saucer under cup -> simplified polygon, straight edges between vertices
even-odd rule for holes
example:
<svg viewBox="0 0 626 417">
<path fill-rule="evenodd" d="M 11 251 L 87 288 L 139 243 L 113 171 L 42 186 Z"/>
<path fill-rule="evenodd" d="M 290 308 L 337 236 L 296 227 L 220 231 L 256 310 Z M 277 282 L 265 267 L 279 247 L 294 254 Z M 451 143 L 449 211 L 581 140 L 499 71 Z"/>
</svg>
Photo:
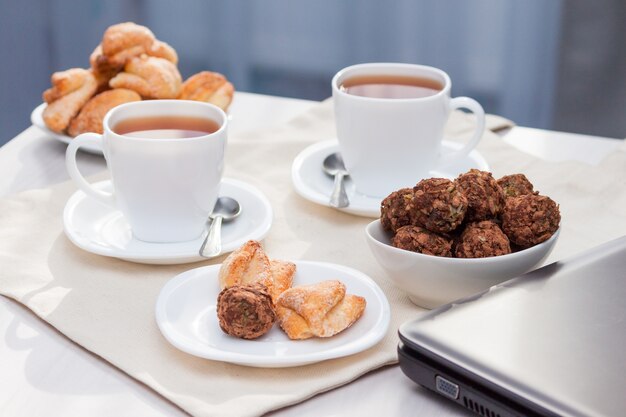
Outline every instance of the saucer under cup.
<svg viewBox="0 0 626 417">
<path fill-rule="evenodd" d="M 95 254 L 122 259 L 133 262 L 149 264 L 179 264 L 207 260 L 198 254 L 203 241 L 204 235 L 190 241 L 170 243 L 152 243 L 139 240 L 134 237 L 127 221 L 121 212 L 90 197 L 81 191 L 77 191 L 70 198 L 65 207 L 63 217 L 65 234 L 75 245 L 84 250 Z M 270 229 L 273 217 L 271 205 L 262 192 L 255 187 L 242 181 L 224 178 L 220 186 L 220 195 L 235 198 L 242 207 L 242 214 L 233 221 L 222 223 L 222 244 L 223 254 L 234 250 L 250 239 L 261 240 L 266 236 Z M 108 192 L 112 188 L 110 180 L 92 184 L 96 189 Z"/>
<path fill-rule="evenodd" d="M 337 140 L 330 140 L 317 143 L 306 148 L 296 156 L 292 165 L 292 183 L 297 193 L 304 198 L 317 204 L 330 207 L 329 201 L 333 188 L 333 178 L 325 174 L 322 169 L 323 160 L 329 155 L 340 150 Z M 358 192 L 351 178 L 347 177 L 345 181 L 346 191 L 350 202 L 350 206 L 338 210 L 355 215 L 373 218 L 380 217 L 380 209 L 381 197 L 369 196 Z M 468 155 L 456 162 L 427 173 L 427 177 L 440 177 L 452 179 L 472 168 L 489 171 L 489 167 L 483 156 L 477 150 L 472 150 Z M 455 142 L 443 141 L 442 146 L 444 152 L 450 152 L 459 149 L 463 146 Z M 412 183 L 406 186 L 412 186 L 422 178 L 415 178 Z"/>
</svg>

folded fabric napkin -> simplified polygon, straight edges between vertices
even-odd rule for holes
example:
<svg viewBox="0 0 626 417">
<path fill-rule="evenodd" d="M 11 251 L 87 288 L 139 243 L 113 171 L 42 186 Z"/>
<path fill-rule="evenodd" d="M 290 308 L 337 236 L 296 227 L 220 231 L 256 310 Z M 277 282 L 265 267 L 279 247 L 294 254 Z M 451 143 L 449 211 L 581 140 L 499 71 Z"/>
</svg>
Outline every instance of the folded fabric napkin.
<svg viewBox="0 0 626 417">
<path fill-rule="evenodd" d="M 290 167 L 295 156 L 309 144 L 334 137 L 332 105 L 327 101 L 283 126 L 230 137 L 227 151 L 225 175 L 248 182 L 260 188 L 270 200 L 274 209 L 274 223 L 264 245 L 272 257 L 284 259 L 304 259 L 339 263 L 362 271 L 372 277 L 383 289 L 392 307 L 391 325 L 385 338 L 373 348 L 352 356 L 296 368 L 274 369 L 251 368 L 197 358 L 177 350 L 161 336 L 154 319 L 155 301 L 162 286 L 175 275 L 194 267 L 221 262 L 223 258 L 193 265 L 157 266 L 136 264 L 87 253 L 72 245 L 63 233 L 61 214 L 66 201 L 76 188 L 69 182 L 48 189 L 25 192 L 0 202 L 0 293 L 19 301 L 71 339 L 150 387 L 194 416 L 252 416 L 302 401 L 316 394 L 349 382 L 369 371 L 396 362 L 397 327 L 403 322 L 414 317 L 421 309 L 411 304 L 405 294 L 390 283 L 370 255 L 364 236 L 364 227 L 370 220 L 311 203 L 296 195 L 290 181 Z M 626 227 L 626 186 L 626 146 L 597 167 L 576 163 L 553 164 L 537 160 L 505 144 L 494 133 L 486 132 L 479 148 L 490 164 L 496 176 L 524 171 L 539 189 L 561 203 L 563 231 L 552 258 L 556 259 L 624 234 Z M 456 112 L 449 122 L 448 135 L 461 135 L 473 130 L 472 117 Z M 510 122 L 490 116 L 487 126 L 494 128 L 510 126 Z"/>
</svg>

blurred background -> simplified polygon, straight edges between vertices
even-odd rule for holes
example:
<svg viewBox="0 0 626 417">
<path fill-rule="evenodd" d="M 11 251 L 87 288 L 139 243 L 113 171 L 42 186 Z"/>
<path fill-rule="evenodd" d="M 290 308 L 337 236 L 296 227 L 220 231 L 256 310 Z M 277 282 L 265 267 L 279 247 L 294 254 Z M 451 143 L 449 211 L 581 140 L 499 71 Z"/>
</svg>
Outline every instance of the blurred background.
<svg viewBox="0 0 626 417">
<path fill-rule="evenodd" d="M 30 125 L 29 114 L 41 101 L 41 94 L 49 85 L 50 73 L 72 67 L 88 67 L 88 57 L 109 25 L 130 20 L 150 27 L 157 37 L 169 43 L 178 51 L 183 78 L 204 69 L 225 73 L 238 90 L 306 99 L 321 100 L 330 96 L 330 79 L 342 67 L 357 63 L 383 61 L 418 63 L 440 67 L 451 75 L 453 95 L 466 95 L 476 98 L 487 111 L 510 118 L 519 125 L 618 138 L 626 138 L 626 0 L 400 0 L 384 3 L 379 0 L 255 1 L 233 0 L 0 0 L 0 49 L 4 54 L 0 70 L 0 145 Z"/>
</svg>

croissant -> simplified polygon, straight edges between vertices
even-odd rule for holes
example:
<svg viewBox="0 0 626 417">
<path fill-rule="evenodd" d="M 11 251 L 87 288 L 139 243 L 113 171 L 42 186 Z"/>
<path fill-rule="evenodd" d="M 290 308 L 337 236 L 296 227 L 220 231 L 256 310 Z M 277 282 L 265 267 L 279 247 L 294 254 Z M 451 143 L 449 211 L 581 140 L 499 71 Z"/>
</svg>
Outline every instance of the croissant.
<svg viewBox="0 0 626 417">
<path fill-rule="evenodd" d="M 203 71 L 190 77 L 183 83 L 180 94 L 178 98 L 187 100 L 204 101 L 215 105 L 226 111 L 232 100 L 234 92 L 234 87 L 223 75 L 215 72 Z"/>
<path fill-rule="evenodd" d="M 147 27 L 136 24 L 132 22 L 126 22 L 110 26 L 104 33 L 102 40 L 102 51 L 111 66 L 119 68 L 123 67 L 129 59 L 148 52 L 155 40 L 155 36 Z"/>
<path fill-rule="evenodd" d="M 111 79 L 109 85 L 113 88 L 127 88 L 135 91 L 145 98 L 166 99 L 170 99 L 178 97 L 181 87 L 181 76 L 175 65 L 171 62 L 165 59 L 143 55 L 143 56 L 130 59 L 125 65 L 124 70 Z"/>
<path fill-rule="evenodd" d="M 276 311 L 280 325 L 290 339 L 305 339 L 313 337 L 330 337 L 348 328 L 362 316 L 367 302 L 363 297 L 347 294 L 344 284 L 336 280 L 329 280 L 306 286 L 300 286 L 288 289 L 279 296 L 276 303 Z"/>
<path fill-rule="evenodd" d="M 112 89 L 101 93 L 90 99 L 83 107 L 78 115 L 71 121 L 68 130 L 69 135 L 76 136 L 85 132 L 103 133 L 103 119 L 107 112 L 114 107 L 120 104 L 141 100 L 139 94 L 134 91 L 125 89 Z"/>
<path fill-rule="evenodd" d="M 97 88 L 97 83 L 92 73 L 88 70 L 77 68 L 73 68 L 68 70 L 54 73 L 51 78 L 52 87 L 43 93 L 43 98 L 48 104 L 43 112 L 43 119 L 47 127 L 56 132 L 63 132 L 68 126 L 70 122 L 84 105 L 94 94 Z"/>
</svg>

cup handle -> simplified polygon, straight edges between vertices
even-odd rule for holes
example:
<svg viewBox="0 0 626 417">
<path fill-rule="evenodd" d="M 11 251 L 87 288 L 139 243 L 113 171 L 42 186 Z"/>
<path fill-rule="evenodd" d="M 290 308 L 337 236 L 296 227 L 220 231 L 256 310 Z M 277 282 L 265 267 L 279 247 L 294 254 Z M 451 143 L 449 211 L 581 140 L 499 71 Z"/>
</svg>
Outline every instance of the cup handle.
<svg viewBox="0 0 626 417">
<path fill-rule="evenodd" d="M 457 109 L 464 108 L 469 110 L 476 116 L 476 127 L 472 137 L 463 148 L 457 151 L 444 154 L 439 158 L 438 165 L 447 165 L 458 161 L 467 155 L 476 147 L 483 135 L 485 124 L 485 117 L 483 107 L 475 100 L 468 97 L 457 97 L 451 99 L 450 106 L 452 111 Z"/>
<path fill-rule="evenodd" d="M 78 136 L 71 141 L 66 151 L 66 168 L 69 175 L 82 192 L 108 206 L 115 207 L 115 201 L 114 194 L 100 191 L 91 186 L 85 179 L 80 172 L 77 165 L 76 156 L 78 149 L 82 146 L 89 144 L 102 150 L 102 135 L 91 133 L 85 133 Z"/>
</svg>

